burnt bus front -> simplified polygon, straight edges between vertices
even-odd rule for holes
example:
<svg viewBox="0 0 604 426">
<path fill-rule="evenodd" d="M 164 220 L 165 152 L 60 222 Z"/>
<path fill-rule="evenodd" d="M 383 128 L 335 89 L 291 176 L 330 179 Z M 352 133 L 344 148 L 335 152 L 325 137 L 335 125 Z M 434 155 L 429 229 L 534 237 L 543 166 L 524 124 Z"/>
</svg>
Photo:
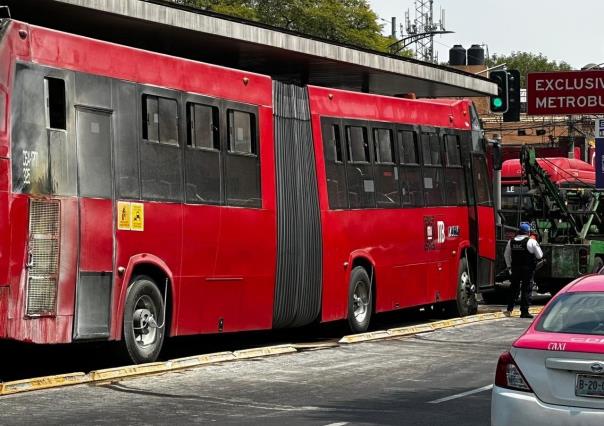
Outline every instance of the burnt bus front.
<svg viewBox="0 0 604 426">
<path fill-rule="evenodd" d="M 7 326 L 10 293 L 9 284 L 9 249 L 10 233 L 8 217 L 9 195 L 9 172 L 10 168 L 9 155 L 9 90 L 11 71 L 11 41 L 8 36 L 11 20 L 7 19 L 0 19 L 0 231 L 2 235 L 0 239 L 0 338 L 6 338 L 8 326 Z"/>
</svg>

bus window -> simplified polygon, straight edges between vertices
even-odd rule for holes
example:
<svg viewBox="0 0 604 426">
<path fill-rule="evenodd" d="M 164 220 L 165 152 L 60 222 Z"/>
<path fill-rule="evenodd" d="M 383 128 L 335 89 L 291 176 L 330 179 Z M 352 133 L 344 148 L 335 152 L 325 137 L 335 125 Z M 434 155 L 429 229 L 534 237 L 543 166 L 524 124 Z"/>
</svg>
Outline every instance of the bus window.
<svg viewBox="0 0 604 426">
<path fill-rule="evenodd" d="M 376 202 L 379 207 L 395 207 L 400 206 L 400 195 L 398 185 L 398 169 L 395 164 L 395 155 L 392 131 L 388 129 L 374 129 L 373 133 L 375 153 L 375 180 Z"/>
<path fill-rule="evenodd" d="M 423 206 L 422 173 L 419 156 L 417 133 L 413 131 L 399 131 L 398 136 L 400 163 L 399 169 L 400 173 L 402 202 L 403 206 Z"/>
<path fill-rule="evenodd" d="M 476 196 L 476 201 L 477 205 L 481 205 L 492 206 L 491 190 L 491 186 L 489 182 L 489 177 L 487 172 L 486 159 L 480 155 L 472 155 L 472 169 L 474 177 Z"/>
<path fill-rule="evenodd" d="M 342 149 L 341 130 L 339 125 L 326 122 L 324 122 L 322 126 L 325 160 L 327 186 L 329 205 L 330 209 L 344 209 L 348 207 L 345 167 L 342 154 Z"/>
<path fill-rule="evenodd" d="M 370 163 L 369 150 L 369 146 L 366 128 L 355 126 L 347 126 L 347 133 L 348 160 L 353 163 Z"/>
<path fill-rule="evenodd" d="M 421 137 L 422 145 L 422 155 L 424 167 L 423 183 L 425 202 L 428 206 L 442 205 L 444 200 L 444 184 L 443 180 L 444 176 L 442 164 L 442 157 L 439 136 L 435 133 L 422 133 Z"/>
<path fill-rule="evenodd" d="M 444 135 L 446 163 L 445 176 L 445 200 L 447 205 L 466 205 L 467 201 L 466 186 L 463 168 L 461 162 L 459 137 L 455 135 Z"/>
<path fill-rule="evenodd" d="M 47 127 L 51 129 L 56 129 L 67 130 L 67 111 L 66 102 L 65 81 L 62 79 L 46 77 L 44 80 L 45 87 L 46 107 Z"/>
<path fill-rule="evenodd" d="M 143 95 L 143 138 L 149 142 L 158 142 L 163 144 L 178 145 L 178 109 L 177 100 L 149 95 Z"/>
<path fill-rule="evenodd" d="M 115 123 L 116 175 L 118 193 L 121 198 L 140 199 L 140 185 L 139 172 L 140 162 L 139 160 L 138 127 L 131 124 L 137 122 L 137 110 L 138 106 L 137 93 L 138 89 L 135 84 L 118 81 L 113 81 L 113 97 L 115 104 L 114 125 Z"/>
<path fill-rule="evenodd" d="M 254 133 L 254 119 L 253 115 L 245 112 L 231 110 L 229 113 L 229 146 L 228 148 L 230 153 L 257 155 Z"/>
<path fill-rule="evenodd" d="M 185 175 L 186 201 L 190 203 L 207 203 L 216 204 L 221 202 L 221 184 L 220 161 L 221 157 L 220 146 L 219 117 L 218 107 L 188 102 L 187 107 L 187 149 L 185 157 Z"/>
<path fill-rule="evenodd" d="M 226 163 L 226 202 L 230 205 L 261 207 L 261 195 L 259 149 L 256 134 L 256 115 L 248 112 L 233 110 L 228 110 L 228 145 Z"/>
<path fill-rule="evenodd" d="M 219 134 L 219 115 L 217 107 L 192 103 L 187 103 L 187 146 L 191 147 L 218 150 L 220 149 Z"/>
<path fill-rule="evenodd" d="M 182 201 L 182 179 L 181 172 L 182 156 L 178 144 L 178 102 L 174 99 L 148 95 L 143 95 L 143 142 L 140 147 L 141 163 L 140 171 L 142 188 L 142 198 L 149 200 Z"/>
<path fill-rule="evenodd" d="M 375 207 L 375 187 L 372 173 L 368 135 L 366 127 L 354 126 L 346 126 L 346 132 L 348 157 L 348 161 L 346 169 L 347 180 L 348 198 L 350 208 L 368 208 Z"/>
</svg>

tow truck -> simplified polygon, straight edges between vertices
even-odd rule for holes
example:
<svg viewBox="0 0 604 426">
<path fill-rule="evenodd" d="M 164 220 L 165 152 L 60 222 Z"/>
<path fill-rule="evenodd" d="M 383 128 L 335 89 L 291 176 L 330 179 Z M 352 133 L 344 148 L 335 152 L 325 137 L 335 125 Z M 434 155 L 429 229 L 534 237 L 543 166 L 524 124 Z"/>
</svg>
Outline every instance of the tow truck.
<svg viewBox="0 0 604 426">
<path fill-rule="evenodd" d="M 498 212 L 502 223 L 498 228 L 497 237 L 496 284 L 499 286 L 510 278 L 503 255 L 508 241 L 513 238 L 521 221 L 529 223 L 543 250 L 545 261 L 535 274 L 535 282 L 538 292 L 554 294 L 571 281 L 579 276 L 600 271 L 604 266 L 604 232 L 602 192 L 595 188 L 595 172 L 593 166 L 580 160 L 567 158 L 537 158 L 535 150 L 523 145 L 519 160 L 508 160 L 503 163 L 501 177 L 501 208 Z M 500 299 L 501 294 L 493 293 L 483 295 L 485 301 Z"/>
</svg>

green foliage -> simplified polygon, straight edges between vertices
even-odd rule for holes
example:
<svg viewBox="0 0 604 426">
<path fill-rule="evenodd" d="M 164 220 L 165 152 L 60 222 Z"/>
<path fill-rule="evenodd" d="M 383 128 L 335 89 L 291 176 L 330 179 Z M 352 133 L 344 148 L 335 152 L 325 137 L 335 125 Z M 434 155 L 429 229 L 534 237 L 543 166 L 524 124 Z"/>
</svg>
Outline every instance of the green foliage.
<svg viewBox="0 0 604 426">
<path fill-rule="evenodd" d="M 521 87 L 526 89 L 526 78 L 528 73 L 533 72 L 569 71 L 573 68 L 567 63 L 563 61 L 558 62 L 554 60 L 550 60 L 540 53 L 536 54 L 525 52 L 512 52 L 511 55 L 493 55 L 491 59 L 487 59 L 486 64 L 489 68 L 501 64 L 506 64 L 507 69 L 516 69 L 520 71 L 521 79 Z"/>
<path fill-rule="evenodd" d="M 367 0 L 180 0 L 179 3 L 201 8 L 206 10 L 252 20 L 262 23 L 341 43 L 349 44 L 383 52 L 388 52 L 388 46 L 393 43 L 392 39 L 381 34 L 382 25 L 378 24 L 378 17 L 368 4 Z M 405 56 L 409 56 L 409 52 L 404 52 Z"/>
</svg>

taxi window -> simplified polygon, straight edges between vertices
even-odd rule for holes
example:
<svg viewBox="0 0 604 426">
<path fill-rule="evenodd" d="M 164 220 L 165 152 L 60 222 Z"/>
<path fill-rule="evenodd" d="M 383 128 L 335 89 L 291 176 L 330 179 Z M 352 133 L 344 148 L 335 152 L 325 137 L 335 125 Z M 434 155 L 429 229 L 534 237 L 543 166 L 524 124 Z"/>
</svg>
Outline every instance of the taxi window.
<svg viewBox="0 0 604 426">
<path fill-rule="evenodd" d="M 584 292 L 578 293 L 569 293 L 561 295 L 555 300 L 552 303 L 544 313 L 536 327 L 537 331 L 577 334 L 604 335 L 604 293 Z"/>
</svg>

